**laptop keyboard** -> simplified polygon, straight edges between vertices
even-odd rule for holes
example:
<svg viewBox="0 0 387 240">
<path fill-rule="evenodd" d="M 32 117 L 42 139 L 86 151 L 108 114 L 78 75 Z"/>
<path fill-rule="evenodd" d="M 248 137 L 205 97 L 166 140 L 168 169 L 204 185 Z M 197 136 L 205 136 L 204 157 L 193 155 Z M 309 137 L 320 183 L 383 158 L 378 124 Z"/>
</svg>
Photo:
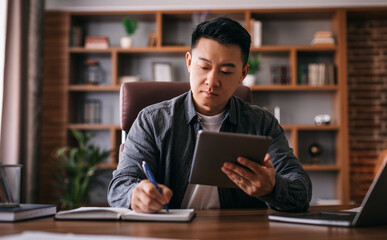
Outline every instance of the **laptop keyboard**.
<svg viewBox="0 0 387 240">
<path fill-rule="evenodd" d="M 354 218 L 356 214 L 357 213 L 349 212 L 322 212 L 318 213 L 315 213 L 299 214 L 292 216 L 298 218 L 318 219 L 323 220 L 327 220 L 352 221 Z"/>
</svg>

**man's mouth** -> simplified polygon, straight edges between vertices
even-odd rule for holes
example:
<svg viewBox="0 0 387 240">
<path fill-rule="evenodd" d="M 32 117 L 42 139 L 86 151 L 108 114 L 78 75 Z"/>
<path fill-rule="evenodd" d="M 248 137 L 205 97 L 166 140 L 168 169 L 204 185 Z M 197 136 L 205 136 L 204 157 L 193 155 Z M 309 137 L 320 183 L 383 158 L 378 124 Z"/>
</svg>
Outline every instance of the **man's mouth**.
<svg viewBox="0 0 387 240">
<path fill-rule="evenodd" d="M 202 91 L 205 95 L 210 96 L 218 96 L 218 94 L 212 91 Z"/>
</svg>

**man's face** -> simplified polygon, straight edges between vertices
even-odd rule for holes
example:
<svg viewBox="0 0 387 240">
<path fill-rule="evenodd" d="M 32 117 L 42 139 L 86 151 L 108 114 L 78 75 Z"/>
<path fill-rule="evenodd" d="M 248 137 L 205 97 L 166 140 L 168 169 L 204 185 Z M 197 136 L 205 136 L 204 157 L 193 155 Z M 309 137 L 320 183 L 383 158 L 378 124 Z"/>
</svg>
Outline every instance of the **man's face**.
<svg viewBox="0 0 387 240">
<path fill-rule="evenodd" d="M 241 56 L 241 50 L 238 45 L 230 44 L 221 44 L 213 40 L 205 38 L 201 38 L 193 50 L 191 55 L 190 51 L 186 53 L 186 62 L 188 70 L 190 74 L 190 83 L 193 95 L 194 104 L 197 112 L 209 116 L 221 113 L 224 109 L 228 101 L 247 74 L 249 67 L 247 64 L 244 68 Z"/>
</svg>

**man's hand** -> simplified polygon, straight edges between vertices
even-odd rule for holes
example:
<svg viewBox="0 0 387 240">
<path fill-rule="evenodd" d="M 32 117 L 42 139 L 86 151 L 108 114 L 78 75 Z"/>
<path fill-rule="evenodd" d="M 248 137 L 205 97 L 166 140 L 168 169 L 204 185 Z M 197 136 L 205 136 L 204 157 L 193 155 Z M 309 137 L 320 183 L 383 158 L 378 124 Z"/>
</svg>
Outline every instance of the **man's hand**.
<svg viewBox="0 0 387 240">
<path fill-rule="evenodd" d="M 249 195 L 254 197 L 263 196 L 271 193 L 275 185 L 275 169 L 273 165 L 270 160 L 270 155 L 266 154 L 265 158 L 262 165 L 242 157 L 237 158 L 237 162 L 244 167 L 239 166 L 235 164 L 228 162 L 224 163 L 221 169 L 229 178 L 231 180 L 245 192 Z"/>
<path fill-rule="evenodd" d="M 157 212 L 162 209 L 164 204 L 168 204 L 173 194 L 171 190 L 167 187 L 165 185 L 159 184 L 158 185 L 162 192 L 162 194 L 158 191 L 154 185 L 148 180 L 142 180 L 136 187 L 133 191 L 131 199 L 131 208 L 137 212 L 150 213 Z"/>
</svg>

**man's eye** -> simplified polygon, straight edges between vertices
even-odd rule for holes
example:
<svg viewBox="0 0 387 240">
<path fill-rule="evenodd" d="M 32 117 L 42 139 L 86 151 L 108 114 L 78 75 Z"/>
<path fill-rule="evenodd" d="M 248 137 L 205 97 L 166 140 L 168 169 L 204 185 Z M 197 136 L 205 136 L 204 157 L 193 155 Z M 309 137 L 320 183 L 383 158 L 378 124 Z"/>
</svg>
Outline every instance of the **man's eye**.
<svg viewBox="0 0 387 240">
<path fill-rule="evenodd" d="M 228 75 L 228 74 L 232 74 L 232 72 L 226 71 L 221 71 L 222 73 Z"/>
<path fill-rule="evenodd" d="M 210 68 L 202 66 L 200 68 L 204 70 L 208 70 Z"/>
</svg>

